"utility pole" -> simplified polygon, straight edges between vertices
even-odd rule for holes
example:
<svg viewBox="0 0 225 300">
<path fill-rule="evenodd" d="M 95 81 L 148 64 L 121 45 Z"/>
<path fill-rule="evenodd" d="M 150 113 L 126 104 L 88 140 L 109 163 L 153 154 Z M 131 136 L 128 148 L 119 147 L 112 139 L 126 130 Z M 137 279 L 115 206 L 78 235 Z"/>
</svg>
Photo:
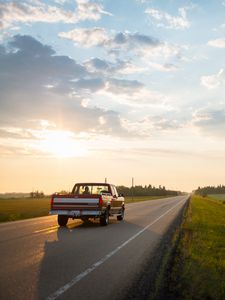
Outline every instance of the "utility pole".
<svg viewBox="0 0 225 300">
<path fill-rule="evenodd" d="M 134 178 L 132 176 L 132 203 L 134 199 Z"/>
<path fill-rule="evenodd" d="M 105 183 L 107 183 L 107 178 L 105 178 Z"/>
</svg>

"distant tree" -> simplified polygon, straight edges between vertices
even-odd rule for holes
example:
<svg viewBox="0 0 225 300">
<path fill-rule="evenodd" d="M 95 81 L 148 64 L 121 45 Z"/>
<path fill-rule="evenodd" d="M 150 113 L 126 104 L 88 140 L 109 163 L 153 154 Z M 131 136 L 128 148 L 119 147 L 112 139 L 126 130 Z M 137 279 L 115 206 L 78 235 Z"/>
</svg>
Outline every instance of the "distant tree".
<svg viewBox="0 0 225 300">
<path fill-rule="evenodd" d="M 203 196 L 201 197 L 207 197 L 207 195 L 206 191 L 202 191 L 201 195 Z"/>
<path fill-rule="evenodd" d="M 58 193 L 64 195 L 71 193 L 70 192 L 65 190 L 64 190 L 62 190 Z"/>
<path fill-rule="evenodd" d="M 38 190 L 30 192 L 30 197 L 33 198 L 43 198 L 45 196 L 43 191 L 40 192 Z"/>
<path fill-rule="evenodd" d="M 198 188 L 195 192 L 195 194 L 197 194 L 205 197 L 206 195 L 211 194 L 225 194 L 225 186 L 220 184 L 220 185 L 216 186 L 218 187 L 213 186 L 199 187 Z"/>
<path fill-rule="evenodd" d="M 120 194 L 123 194 L 127 196 L 132 196 L 133 193 L 136 196 L 160 196 L 173 195 L 177 195 L 181 192 L 170 190 L 166 190 L 165 186 L 161 187 L 163 186 L 159 185 L 159 188 L 157 188 L 149 184 L 148 186 L 146 185 L 144 186 L 140 185 L 132 187 L 118 186 L 117 189 Z"/>
</svg>

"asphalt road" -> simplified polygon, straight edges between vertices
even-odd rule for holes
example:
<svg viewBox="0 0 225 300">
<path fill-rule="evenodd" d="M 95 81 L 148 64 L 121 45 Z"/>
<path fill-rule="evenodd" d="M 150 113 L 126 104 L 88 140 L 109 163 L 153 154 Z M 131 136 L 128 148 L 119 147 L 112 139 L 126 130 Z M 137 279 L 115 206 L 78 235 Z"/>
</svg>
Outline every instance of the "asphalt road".
<svg viewBox="0 0 225 300">
<path fill-rule="evenodd" d="M 55 216 L 39 218 L 0 224 L 0 299 L 30 299 L 80 299 L 84 300 L 101 299 L 123 299 L 129 290 L 135 277 L 141 273 L 145 264 L 170 225 L 179 213 L 187 200 L 188 196 L 180 196 L 171 198 L 135 203 L 126 205 L 125 221 L 118 221 L 113 217 L 107 227 L 100 227 L 97 220 L 87 224 L 77 220 L 69 222 L 67 228 L 58 228 Z"/>
</svg>

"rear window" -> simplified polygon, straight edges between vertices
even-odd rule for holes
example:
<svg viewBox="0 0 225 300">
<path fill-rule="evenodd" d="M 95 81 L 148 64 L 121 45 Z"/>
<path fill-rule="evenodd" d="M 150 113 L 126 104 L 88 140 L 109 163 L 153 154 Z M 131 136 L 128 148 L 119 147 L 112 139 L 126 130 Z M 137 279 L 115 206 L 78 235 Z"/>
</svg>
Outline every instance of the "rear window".
<svg viewBox="0 0 225 300">
<path fill-rule="evenodd" d="M 85 194 L 89 195 L 98 194 L 110 193 L 108 185 L 75 185 L 74 189 L 73 189 L 72 193 L 77 194 Z"/>
</svg>

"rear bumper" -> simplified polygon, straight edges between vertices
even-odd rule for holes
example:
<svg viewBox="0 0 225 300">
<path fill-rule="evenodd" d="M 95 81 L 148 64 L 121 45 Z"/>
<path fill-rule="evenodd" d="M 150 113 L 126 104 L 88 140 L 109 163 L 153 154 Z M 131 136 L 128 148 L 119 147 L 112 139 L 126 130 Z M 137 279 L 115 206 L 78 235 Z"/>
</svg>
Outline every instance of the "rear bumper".
<svg viewBox="0 0 225 300">
<path fill-rule="evenodd" d="M 104 211 L 100 211 L 82 210 L 51 210 L 49 213 L 49 215 L 65 215 L 74 218 L 78 218 L 83 216 L 87 216 L 98 217 L 104 214 Z"/>
</svg>

